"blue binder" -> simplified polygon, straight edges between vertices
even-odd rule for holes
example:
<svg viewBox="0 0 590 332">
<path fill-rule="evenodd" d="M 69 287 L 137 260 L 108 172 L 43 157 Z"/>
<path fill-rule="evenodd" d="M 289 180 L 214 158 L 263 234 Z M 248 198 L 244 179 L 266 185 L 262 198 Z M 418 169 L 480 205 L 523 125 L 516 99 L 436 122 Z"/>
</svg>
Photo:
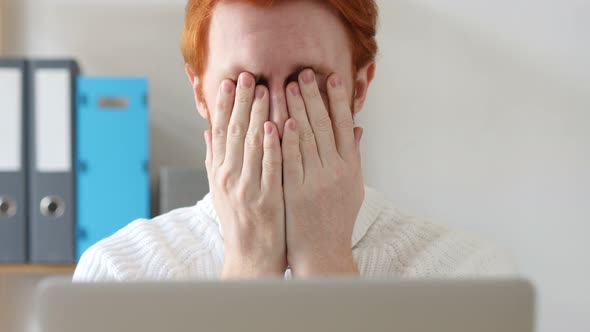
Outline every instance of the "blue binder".
<svg viewBox="0 0 590 332">
<path fill-rule="evenodd" d="M 132 221 L 139 218 L 148 218 L 150 213 L 149 168 L 148 84 L 146 79 L 140 78 L 97 77 L 79 76 L 77 84 L 77 115 L 76 119 L 77 157 L 77 197 L 76 256 L 78 260 L 84 251 L 97 242 L 111 235 Z"/>
</svg>

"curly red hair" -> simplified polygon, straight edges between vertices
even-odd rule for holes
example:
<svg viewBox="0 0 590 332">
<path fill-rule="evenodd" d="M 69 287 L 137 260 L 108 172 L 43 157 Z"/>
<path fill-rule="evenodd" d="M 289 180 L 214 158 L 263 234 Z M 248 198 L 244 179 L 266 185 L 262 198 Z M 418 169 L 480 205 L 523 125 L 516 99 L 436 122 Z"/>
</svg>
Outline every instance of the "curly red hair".
<svg viewBox="0 0 590 332">
<path fill-rule="evenodd" d="M 336 11 L 347 28 L 351 43 L 353 64 L 356 69 L 360 68 L 374 60 L 377 52 L 376 32 L 378 9 L 375 0 L 323 0 Z M 207 48 L 210 19 L 215 6 L 219 0 L 189 0 L 186 9 L 185 26 L 182 34 L 181 47 L 185 62 L 190 65 L 196 75 L 202 76 L 207 62 Z M 287 0 L 244 0 L 259 6 L 270 6 Z"/>
</svg>

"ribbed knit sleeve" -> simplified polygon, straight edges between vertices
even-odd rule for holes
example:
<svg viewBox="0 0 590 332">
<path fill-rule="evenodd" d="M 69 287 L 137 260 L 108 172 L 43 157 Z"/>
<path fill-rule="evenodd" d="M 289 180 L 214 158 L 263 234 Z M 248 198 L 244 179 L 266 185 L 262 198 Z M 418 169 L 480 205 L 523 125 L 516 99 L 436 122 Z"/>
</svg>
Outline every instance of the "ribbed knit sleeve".
<svg viewBox="0 0 590 332">
<path fill-rule="evenodd" d="M 368 230 L 353 252 L 362 275 L 380 277 L 495 277 L 513 275 L 517 273 L 513 259 L 495 245 L 472 234 L 405 215 L 385 199 L 382 194 L 375 194 L 374 200 L 382 204 L 375 203 L 382 208 L 375 221 Z"/>
<path fill-rule="evenodd" d="M 176 280 L 189 279 L 196 276 L 203 278 L 211 278 L 216 277 L 222 263 L 222 256 L 223 250 L 219 248 L 219 237 L 216 223 L 207 219 L 207 215 L 198 215 L 194 213 L 194 207 L 190 207 L 176 210 L 151 220 L 139 219 L 134 221 L 111 236 L 95 244 L 83 254 L 76 268 L 73 278 L 74 282 L 108 281 L 161 280 Z"/>
<path fill-rule="evenodd" d="M 77 265 L 73 277 L 73 282 L 113 281 L 117 279 L 117 273 L 113 265 L 105 254 L 101 253 L 101 249 L 96 244 L 84 252 Z"/>
</svg>

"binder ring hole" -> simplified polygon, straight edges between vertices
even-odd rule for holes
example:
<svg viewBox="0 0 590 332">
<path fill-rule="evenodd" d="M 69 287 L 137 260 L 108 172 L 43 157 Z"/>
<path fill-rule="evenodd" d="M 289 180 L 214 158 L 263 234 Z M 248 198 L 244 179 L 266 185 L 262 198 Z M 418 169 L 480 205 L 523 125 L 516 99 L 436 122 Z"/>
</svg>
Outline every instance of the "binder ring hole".
<svg viewBox="0 0 590 332">
<path fill-rule="evenodd" d="M 15 200 L 10 197 L 6 196 L 1 196 L 0 199 L 0 217 L 13 217 L 16 213 L 17 209 L 17 205 Z"/>
<path fill-rule="evenodd" d="M 64 214 L 65 210 L 65 205 L 64 201 L 60 198 L 56 196 L 47 196 L 41 200 L 40 206 L 41 214 L 46 217 L 56 218 L 60 217 Z"/>
<path fill-rule="evenodd" d="M 50 202 L 52 203 L 49 203 L 48 207 L 48 211 L 53 214 L 57 211 L 57 207 L 58 207 L 56 203 L 54 202 Z"/>
</svg>

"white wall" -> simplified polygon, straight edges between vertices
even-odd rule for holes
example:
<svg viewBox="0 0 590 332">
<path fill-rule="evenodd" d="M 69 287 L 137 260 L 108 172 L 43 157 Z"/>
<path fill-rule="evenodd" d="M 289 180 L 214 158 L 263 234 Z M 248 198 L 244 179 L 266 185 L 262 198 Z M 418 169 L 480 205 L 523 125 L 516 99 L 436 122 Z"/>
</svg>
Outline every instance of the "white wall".
<svg viewBox="0 0 590 332">
<path fill-rule="evenodd" d="M 367 129 L 364 145 L 364 161 L 366 182 L 380 188 L 407 211 L 482 234 L 514 252 L 523 273 L 533 279 L 540 291 L 540 331 L 590 331 L 590 295 L 590 243 L 587 239 L 590 232 L 590 61 L 590 3 L 586 1 L 550 1 L 500 0 L 492 1 L 417 1 L 380 1 L 382 12 L 380 42 L 382 47 L 377 80 L 361 120 Z"/>
<path fill-rule="evenodd" d="M 534 281 L 540 292 L 539 331 L 588 331 L 590 324 L 590 281 L 589 245 L 585 238 L 590 234 L 590 47 L 590 6 L 587 0 L 503 0 L 489 1 L 381 0 L 381 9 L 379 70 L 368 104 L 358 121 L 366 127 L 363 143 L 366 182 L 384 192 L 405 211 L 481 234 L 513 252 L 523 273 Z M 179 38 L 182 27 L 184 0 L 107 0 L 7 0 L 4 18 L 6 51 L 31 55 L 77 55 L 86 73 L 148 75 L 151 81 L 152 171 L 166 166 L 189 166 L 203 168 L 204 150 L 202 135 L 206 123 L 197 116 L 183 71 L 179 48 Z"/>
<path fill-rule="evenodd" d="M 6 54 L 40 56 L 77 56 L 84 74 L 95 75 L 134 75 L 147 76 L 150 82 L 151 158 L 152 184 L 155 189 L 158 170 L 164 166 L 203 166 L 206 152 L 202 134 L 207 125 L 197 113 L 191 97 L 191 88 L 185 75 L 180 48 L 180 35 L 183 27 L 184 13 L 184 0 L 27 0 L 4 0 L 6 9 L 2 20 L 7 28 L 4 37 Z M 152 198 L 153 211 L 158 211 L 155 191 Z"/>
</svg>

